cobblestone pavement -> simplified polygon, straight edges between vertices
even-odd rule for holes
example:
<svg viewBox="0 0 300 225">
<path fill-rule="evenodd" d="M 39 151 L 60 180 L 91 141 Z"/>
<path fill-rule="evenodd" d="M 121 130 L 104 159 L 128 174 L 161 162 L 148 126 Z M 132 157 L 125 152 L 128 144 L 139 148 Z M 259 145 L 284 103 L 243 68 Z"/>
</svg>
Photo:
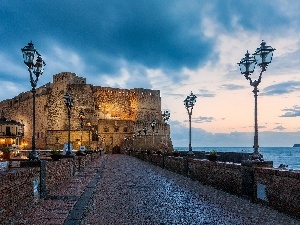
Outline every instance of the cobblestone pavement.
<svg viewBox="0 0 300 225">
<path fill-rule="evenodd" d="M 87 225 L 90 224 L 172 224 L 204 224 L 209 225 L 228 224 L 233 225 L 238 224 L 273 225 L 277 224 L 283 225 L 300 224 L 300 222 L 276 211 L 270 209 L 259 205 L 250 203 L 249 201 L 210 187 L 202 185 L 198 182 L 189 179 L 132 157 L 124 155 L 114 155 L 109 156 L 105 166 L 93 197 L 89 203 L 87 213 L 81 224 Z"/>
<path fill-rule="evenodd" d="M 13 224 L 55 224 L 74 225 L 78 224 L 87 225 L 103 225 L 110 224 L 114 225 L 131 224 L 137 225 L 150 224 L 168 225 L 167 224 L 228 225 L 247 224 L 264 225 L 300 225 L 300 221 L 266 207 L 251 203 L 247 200 L 201 184 L 197 182 L 132 157 L 124 155 L 106 155 L 73 178 L 60 189 L 52 193 L 49 199 L 43 200 Z"/>
</svg>

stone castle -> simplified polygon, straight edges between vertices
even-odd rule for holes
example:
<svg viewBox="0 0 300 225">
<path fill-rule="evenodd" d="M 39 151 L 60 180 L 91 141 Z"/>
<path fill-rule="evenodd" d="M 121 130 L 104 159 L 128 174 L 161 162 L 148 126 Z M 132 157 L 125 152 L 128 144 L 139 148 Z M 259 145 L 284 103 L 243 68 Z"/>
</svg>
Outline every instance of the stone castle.
<svg viewBox="0 0 300 225">
<path fill-rule="evenodd" d="M 71 94 L 75 106 L 71 109 L 70 136 L 70 140 L 74 149 L 79 149 L 80 145 L 88 146 L 92 149 L 97 149 L 101 147 L 108 153 L 116 153 L 124 151 L 124 149 L 143 150 L 165 149 L 172 150 L 172 143 L 170 137 L 170 126 L 164 122 L 162 117 L 160 91 L 140 88 L 128 89 L 124 89 L 96 86 L 86 83 L 86 79 L 78 76 L 75 73 L 65 72 L 53 75 L 53 83 L 48 83 L 36 89 L 36 145 L 37 149 L 62 149 L 68 141 L 68 120 L 67 109 L 63 97 L 67 91 Z M 12 98 L 0 102 L 0 110 L 2 110 L 7 118 L 21 122 L 24 126 L 24 137 L 20 144 L 25 149 L 31 149 L 32 125 L 32 93 L 29 91 Z M 83 111 L 85 116 L 82 127 L 79 115 L 80 111 Z M 152 129 L 151 122 L 156 119 L 156 126 Z"/>
</svg>

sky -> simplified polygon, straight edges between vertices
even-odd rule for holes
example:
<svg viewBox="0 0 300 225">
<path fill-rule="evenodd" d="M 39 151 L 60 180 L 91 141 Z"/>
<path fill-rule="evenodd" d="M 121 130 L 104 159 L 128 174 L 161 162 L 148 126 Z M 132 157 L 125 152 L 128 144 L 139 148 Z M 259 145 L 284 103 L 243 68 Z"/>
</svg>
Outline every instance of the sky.
<svg viewBox="0 0 300 225">
<path fill-rule="evenodd" d="M 73 72 L 82 77 L 86 77 L 88 83 L 98 86 L 122 88 L 147 88 L 161 91 L 162 110 L 170 110 L 171 137 L 174 146 L 188 146 L 188 114 L 182 102 L 191 91 L 198 97 L 192 113 L 192 146 L 219 146 L 224 147 L 239 146 L 252 147 L 254 131 L 254 99 L 251 86 L 239 70 L 238 62 L 244 57 L 247 50 L 252 54 L 263 40 L 275 49 L 272 62 L 262 76 L 262 81 L 259 86 L 258 106 L 259 146 L 291 146 L 295 143 L 300 143 L 300 37 L 300 1 L 286 0 L 209 0 L 156 0 L 112 0 L 108 1 L 98 0 L 66 0 L 62 1 L 34 0 L 21 1 L 17 0 L 0 0 L 0 100 L 12 98 L 22 92 L 31 90 L 28 72 L 22 58 L 21 49 L 31 40 L 46 63 L 45 71 L 39 80 L 38 86 L 51 82 L 53 75 L 62 72 Z M 256 80 L 261 70 L 257 65 L 252 76 Z"/>
</svg>

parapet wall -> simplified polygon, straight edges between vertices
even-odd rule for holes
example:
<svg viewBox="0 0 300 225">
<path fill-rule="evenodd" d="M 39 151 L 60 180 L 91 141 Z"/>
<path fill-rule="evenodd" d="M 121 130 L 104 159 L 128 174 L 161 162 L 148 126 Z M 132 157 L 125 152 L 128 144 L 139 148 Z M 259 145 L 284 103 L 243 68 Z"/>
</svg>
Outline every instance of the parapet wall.
<svg viewBox="0 0 300 225">
<path fill-rule="evenodd" d="M 35 181 L 39 182 L 40 168 L 21 168 L 16 170 L 13 170 L 9 173 L 5 174 L 4 172 L 0 172 L 0 199 L 1 197 L 0 206 L 0 224 L 4 224 L 6 222 L 20 210 L 28 207 L 33 204 L 38 197 L 34 192 L 34 187 Z"/>
<path fill-rule="evenodd" d="M 0 224 L 10 224 L 10 221 L 22 211 L 31 206 L 41 198 L 45 198 L 52 191 L 60 187 L 77 172 L 83 170 L 88 164 L 93 163 L 94 160 L 100 157 L 100 153 L 87 154 L 86 156 L 75 156 L 75 158 L 64 158 L 59 161 L 45 161 L 44 159 L 38 167 L 11 168 L 6 171 L 0 171 Z"/>
<path fill-rule="evenodd" d="M 294 215 L 300 218 L 300 171 L 298 170 L 293 171 L 283 170 L 271 168 L 254 168 L 254 179 L 256 187 L 260 187 L 255 190 L 262 192 L 255 194 L 261 198 L 255 200 L 257 200 L 265 202 L 272 207 L 284 212 L 288 212 L 289 214 Z"/>
<path fill-rule="evenodd" d="M 247 198 L 255 202 L 261 203 L 271 207 L 279 211 L 286 213 L 295 217 L 300 218 L 300 170 L 291 170 L 291 171 L 273 168 L 271 167 L 260 167 L 256 164 L 247 163 L 215 162 L 204 159 L 197 159 L 185 157 L 179 157 L 159 155 L 149 155 L 145 153 L 130 151 L 128 154 L 161 167 L 182 175 L 187 176 L 204 184 L 223 190 L 232 194 Z M 266 161 L 262 166 L 269 165 Z"/>
</svg>

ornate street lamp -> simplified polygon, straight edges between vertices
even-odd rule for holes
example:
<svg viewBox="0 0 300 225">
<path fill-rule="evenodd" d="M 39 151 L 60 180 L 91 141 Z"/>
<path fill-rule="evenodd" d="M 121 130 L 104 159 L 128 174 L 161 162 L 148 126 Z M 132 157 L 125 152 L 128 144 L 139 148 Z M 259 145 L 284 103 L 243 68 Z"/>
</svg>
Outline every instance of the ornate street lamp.
<svg viewBox="0 0 300 225">
<path fill-rule="evenodd" d="M 164 113 L 162 115 L 163 119 L 165 123 L 169 120 L 170 116 L 170 112 L 167 110 L 168 111 L 164 111 Z"/>
<path fill-rule="evenodd" d="M 80 144 L 82 147 L 82 142 L 83 134 L 84 123 L 85 115 L 82 109 L 81 109 L 79 113 L 80 124 L 81 130 L 81 138 L 80 142 L 81 144 Z"/>
<path fill-rule="evenodd" d="M 258 47 L 253 55 L 255 56 L 250 57 L 250 55 L 248 51 L 238 64 L 240 67 L 241 74 L 243 74 L 244 75 L 246 79 L 250 81 L 250 85 L 254 88 L 252 92 L 254 93 L 255 102 L 254 113 L 255 111 L 254 126 L 255 133 L 254 136 L 254 146 L 253 144 L 254 151 L 253 151 L 251 159 L 254 160 L 258 160 L 263 161 L 263 157 L 259 152 L 258 137 L 258 133 L 257 110 L 257 98 L 259 90 L 258 89 L 258 85 L 260 84 L 262 77 L 262 73 L 267 70 L 266 69 L 269 63 L 271 63 L 273 55 L 273 51 L 276 50 L 270 46 L 266 46 L 266 44 L 263 40 L 259 48 Z M 251 75 L 254 71 L 256 63 L 261 69 L 261 71 L 257 80 L 252 81 Z"/>
<path fill-rule="evenodd" d="M 67 107 L 68 113 L 68 148 L 66 154 L 68 156 L 69 156 L 73 155 L 70 148 L 70 122 L 71 114 L 71 110 L 73 106 L 73 99 L 69 92 L 66 92 L 66 93 L 63 98 L 64 98 L 64 102 Z"/>
<path fill-rule="evenodd" d="M 165 141 L 165 147 L 167 150 L 167 132 L 166 134 L 167 123 L 170 117 L 170 113 L 167 109 L 167 111 L 164 111 L 162 115 L 162 117 L 164 121 L 164 127 Z"/>
<path fill-rule="evenodd" d="M 32 142 L 32 150 L 28 156 L 29 160 L 39 160 L 39 158 L 38 154 L 36 150 L 35 128 L 35 104 L 36 88 L 38 79 L 41 74 L 42 76 L 42 74 L 44 70 L 44 66 L 46 65 L 41 56 L 38 52 L 34 47 L 34 45 L 31 41 L 28 45 L 21 49 L 21 50 L 23 54 L 24 63 L 25 63 L 28 69 L 30 76 L 30 81 L 32 88 L 31 93 L 32 91 L 33 97 L 33 121 Z M 35 77 L 34 79 L 33 75 L 34 73 Z"/>
<path fill-rule="evenodd" d="M 191 92 L 192 93 L 188 96 L 186 98 L 184 101 L 185 109 L 186 107 L 189 117 L 189 150 L 187 154 L 190 155 L 194 155 L 193 151 L 192 153 L 191 138 L 191 121 L 192 111 L 194 106 L 196 102 L 196 98 L 198 98 Z"/>
</svg>

